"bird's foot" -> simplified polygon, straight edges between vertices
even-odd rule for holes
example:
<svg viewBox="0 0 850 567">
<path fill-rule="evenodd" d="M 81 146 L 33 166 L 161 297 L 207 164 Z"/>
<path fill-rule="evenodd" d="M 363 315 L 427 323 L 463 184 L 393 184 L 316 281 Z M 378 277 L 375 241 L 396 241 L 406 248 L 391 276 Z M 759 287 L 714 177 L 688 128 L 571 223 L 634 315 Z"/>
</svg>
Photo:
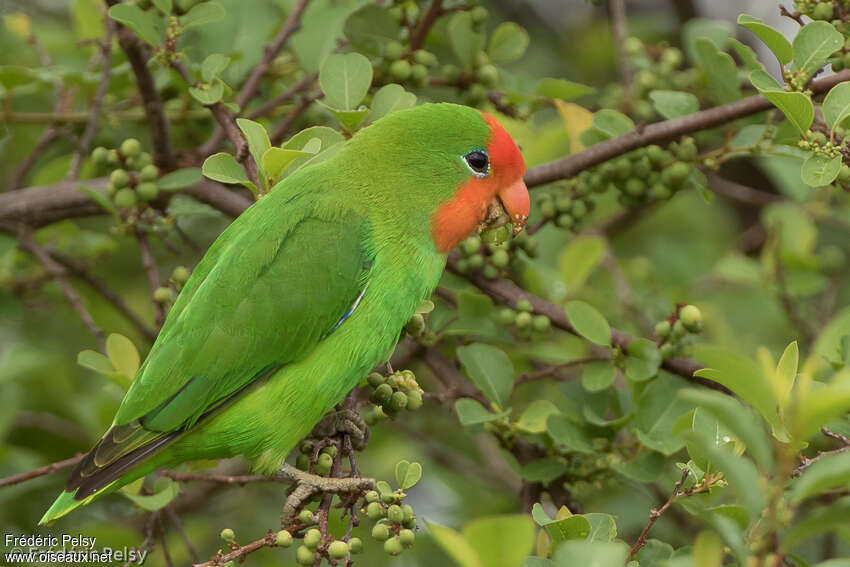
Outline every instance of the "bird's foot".
<svg viewBox="0 0 850 567">
<path fill-rule="evenodd" d="M 352 448 L 358 451 L 362 451 L 366 446 L 369 440 L 370 434 L 368 426 L 360 415 L 356 410 L 344 409 L 325 415 L 313 429 L 309 436 L 310 438 L 321 439 L 332 437 L 341 434 L 345 434 L 349 436 Z"/>
<path fill-rule="evenodd" d="M 375 489 L 375 480 L 371 478 L 349 477 L 342 478 L 334 477 L 324 477 L 303 471 L 291 465 L 284 463 L 276 474 L 277 477 L 286 479 L 294 482 L 294 488 L 287 498 L 283 507 L 281 518 L 281 526 L 286 527 L 292 524 L 298 513 L 313 496 L 319 493 L 328 493 L 347 496 L 356 498 L 367 491 Z"/>
</svg>

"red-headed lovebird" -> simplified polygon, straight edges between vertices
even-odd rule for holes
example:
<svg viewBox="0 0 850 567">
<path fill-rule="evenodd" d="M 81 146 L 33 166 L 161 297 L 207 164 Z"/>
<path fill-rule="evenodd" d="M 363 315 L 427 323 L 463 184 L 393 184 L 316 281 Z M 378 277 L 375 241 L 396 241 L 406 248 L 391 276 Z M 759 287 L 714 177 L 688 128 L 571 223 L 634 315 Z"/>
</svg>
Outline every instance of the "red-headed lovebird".
<svg viewBox="0 0 850 567">
<path fill-rule="evenodd" d="M 388 358 L 419 303 L 433 292 L 445 267 L 448 252 L 471 233 L 508 220 L 515 230 L 525 225 L 529 211 L 529 195 L 523 180 L 525 164 L 516 144 L 492 116 L 469 107 L 442 103 L 428 104 L 390 114 L 355 134 L 332 158 L 296 170 L 237 218 L 212 244 L 183 288 L 106 433 L 71 473 L 64 490 L 40 521 L 47 524 L 96 497 L 113 491 L 161 467 L 202 459 L 215 459 L 244 455 L 259 474 L 274 474 L 295 444 L 375 366 Z"/>
</svg>

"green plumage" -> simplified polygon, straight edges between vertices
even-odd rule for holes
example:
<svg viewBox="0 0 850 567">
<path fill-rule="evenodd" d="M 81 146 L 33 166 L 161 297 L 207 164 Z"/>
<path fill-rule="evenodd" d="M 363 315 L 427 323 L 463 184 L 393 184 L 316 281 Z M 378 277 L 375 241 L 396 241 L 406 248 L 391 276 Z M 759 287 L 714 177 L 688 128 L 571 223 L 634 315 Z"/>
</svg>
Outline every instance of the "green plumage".
<svg viewBox="0 0 850 567">
<path fill-rule="evenodd" d="M 257 471 L 269 474 L 277 469 L 293 446 L 376 364 L 387 358 L 418 303 L 432 292 L 442 272 L 446 256 L 437 252 L 431 237 L 431 216 L 470 175 L 460 156 L 486 144 L 489 129 L 477 110 L 441 103 L 398 112 L 359 132 L 332 158 L 293 173 L 239 217 L 220 235 L 194 270 L 116 414 L 111 429 L 72 473 L 64 491 L 40 521 L 49 523 L 95 497 L 114 490 L 162 466 L 171 466 L 190 460 L 246 456 Z"/>
</svg>

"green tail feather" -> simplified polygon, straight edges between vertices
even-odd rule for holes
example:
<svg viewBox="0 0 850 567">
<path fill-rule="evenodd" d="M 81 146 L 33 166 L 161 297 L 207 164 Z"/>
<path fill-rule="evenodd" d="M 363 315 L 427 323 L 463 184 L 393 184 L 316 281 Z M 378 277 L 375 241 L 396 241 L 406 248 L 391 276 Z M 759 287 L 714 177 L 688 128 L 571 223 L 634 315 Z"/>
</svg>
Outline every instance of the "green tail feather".
<svg viewBox="0 0 850 567">
<path fill-rule="evenodd" d="M 39 522 L 39 525 L 50 525 L 58 519 L 64 516 L 79 507 L 87 504 L 97 497 L 114 490 L 116 482 L 113 482 L 102 489 L 82 500 L 75 500 L 74 495 L 77 493 L 75 489 L 72 493 L 64 490 L 45 513 Z"/>
</svg>

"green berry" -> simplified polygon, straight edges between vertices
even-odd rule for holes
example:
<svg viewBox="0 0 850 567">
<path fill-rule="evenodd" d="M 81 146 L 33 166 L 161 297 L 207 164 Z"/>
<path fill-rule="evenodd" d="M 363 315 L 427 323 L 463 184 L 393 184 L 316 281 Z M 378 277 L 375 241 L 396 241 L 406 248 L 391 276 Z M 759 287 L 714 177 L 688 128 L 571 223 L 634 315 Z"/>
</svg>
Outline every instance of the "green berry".
<svg viewBox="0 0 850 567">
<path fill-rule="evenodd" d="M 570 197 L 565 195 L 563 196 L 559 196 L 555 201 L 555 207 L 558 213 L 567 213 L 571 211 L 574 203 L 574 200 Z"/>
<path fill-rule="evenodd" d="M 91 156 L 94 162 L 99 165 L 105 165 L 108 163 L 109 155 L 109 151 L 103 147 L 99 146 L 93 149 Z"/>
<path fill-rule="evenodd" d="M 498 83 L 499 77 L 498 69 L 492 65 L 485 65 L 478 69 L 476 76 L 478 80 L 484 85 L 488 87 L 493 87 Z"/>
<path fill-rule="evenodd" d="M 386 524 L 382 523 L 377 523 L 372 529 L 371 534 L 373 538 L 379 541 L 386 541 L 390 536 L 390 532 L 389 528 Z"/>
<path fill-rule="evenodd" d="M 331 559 L 342 559 L 347 556 L 349 551 L 349 547 L 347 543 L 343 541 L 339 540 L 335 540 L 328 545 L 328 554 Z"/>
<path fill-rule="evenodd" d="M 472 106 L 477 105 L 487 100 L 490 91 L 485 86 L 478 83 L 474 83 L 468 88 L 466 95 L 467 102 Z"/>
<path fill-rule="evenodd" d="M 499 249 L 494 252 L 491 258 L 492 264 L 497 267 L 502 268 L 507 267 L 510 261 L 510 257 L 507 251 L 503 249 Z"/>
<path fill-rule="evenodd" d="M 829 2 L 820 2 L 815 5 L 814 9 L 811 14 L 812 19 L 817 20 L 832 21 L 834 14 L 834 7 L 831 1 Z"/>
<path fill-rule="evenodd" d="M 300 454 L 296 459 L 296 468 L 306 471 L 309 469 L 310 463 L 310 457 L 305 454 Z"/>
<path fill-rule="evenodd" d="M 693 139 L 687 137 L 680 145 L 676 153 L 677 158 L 684 161 L 694 161 L 696 158 L 698 153 L 698 149 Z"/>
<path fill-rule="evenodd" d="M 571 228 L 575 223 L 575 219 L 569 214 L 564 213 L 560 215 L 556 218 L 555 223 L 558 227 L 563 228 Z"/>
<path fill-rule="evenodd" d="M 554 202 L 550 199 L 546 199 L 548 200 L 541 201 L 539 205 L 538 204 L 538 209 L 543 217 L 546 219 L 550 219 L 554 217 L 556 213 L 556 208 Z"/>
<path fill-rule="evenodd" d="M 436 65 L 438 61 L 436 56 L 430 52 L 423 49 L 419 49 L 414 52 L 414 61 L 419 64 L 427 66 L 432 66 Z"/>
<path fill-rule="evenodd" d="M 401 59 L 393 62 L 390 66 L 389 71 L 394 80 L 401 81 L 405 81 L 410 78 L 412 71 L 410 63 L 405 60 Z"/>
<path fill-rule="evenodd" d="M 316 465 L 316 472 L 319 474 L 325 474 L 330 471 L 333 464 L 333 459 L 330 455 L 326 453 L 321 453 L 318 457 Z"/>
<path fill-rule="evenodd" d="M 588 210 L 587 202 L 582 200 L 576 200 L 573 204 L 572 210 L 570 214 L 574 219 L 579 219 L 585 216 Z"/>
<path fill-rule="evenodd" d="M 640 54 L 643 50 L 643 42 L 639 38 L 635 37 L 627 37 L 624 45 L 627 53 L 634 56 Z"/>
<path fill-rule="evenodd" d="M 520 329 L 524 329 L 529 328 L 532 323 L 533 318 L 532 314 L 524 311 L 517 313 L 515 325 Z"/>
<path fill-rule="evenodd" d="M 401 523 L 404 519 L 404 513 L 401 506 L 395 504 L 391 505 L 387 511 L 387 518 L 392 522 L 396 524 Z"/>
<path fill-rule="evenodd" d="M 384 551 L 390 555 L 395 556 L 399 555 L 403 550 L 403 546 L 398 537 L 399 536 L 394 536 L 384 542 Z"/>
<path fill-rule="evenodd" d="M 117 150 L 113 149 L 108 150 L 107 159 L 107 164 L 112 166 L 117 165 L 120 161 L 119 155 Z"/>
<path fill-rule="evenodd" d="M 405 330 L 410 336 L 417 337 L 422 335 L 425 330 L 425 321 L 423 315 L 418 313 L 413 315 L 406 325 Z"/>
<path fill-rule="evenodd" d="M 492 280 L 499 278 L 499 269 L 492 265 L 487 264 L 484 268 L 483 272 L 483 276 L 487 279 Z"/>
<path fill-rule="evenodd" d="M 536 331 L 540 332 L 544 332 L 549 330 L 551 326 L 551 322 L 549 318 L 545 315 L 535 315 L 532 320 L 532 328 Z"/>
<path fill-rule="evenodd" d="M 850 166 L 842 164 L 838 176 L 838 181 L 843 184 L 847 184 L 850 180 Z"/>
<path fill-rule="evenodd" d="M 408 547 L 412 546 L 415 540 L 415 533 L 410 529 L 402 529 L 399 533 L 399 541 L 404 547 Z"/>
<path fill-rule="evenodd" d="M 304 509 L 299 514 L 298 518 L 300 522 L 306 525 L 312 525 L 315 521 L 314 515 L 312 511 L 308 509 Z"/>
<path fill-rule="evenodd" d="M 297 548 L 296 553 L 296 561 L 301 565 L 308 566 L 313 564 L 314 558 L 314 552 L 306 546 L 302 545 Z"/>
<path fill-rule="evenodd" d="M 654 331 L 654 335 L 662 339 L 668 337 L 671 331 L 671 325 L 669 321 L 666 320 L 658 322 L 655 326 Z"/>
<path fill-rule="evenodd" d="M 375 372 L 371 372 L 367 377 L 367 382 L 371 387 L 376 388 L 382 384 L 386 383 L 386 378 L 382 374 Z"/>
<path fill-rule="evenodd" d="M 614 168 L 615 176 L 621 180 L 625 180 L 631 177 L 632 173 L 632 165 L 630 160 L 626 157 L 620 157 L 614 164 Z"/>
<path fill-rule="evenodd" d="M 442 67 L 441 71 L 444 78 L 448 83 L 453 83 L 457 81 L 460 76 L 460 71 L 458 67 L 452 64 L 447 64 Z"/>
<path fill-rule="evenodd" d="M 377 521 L 384 517 L 385 513 L 384 508 L 379 502 L 375 501 L 369 503 L 366 508 L 366 513 L 368 518 L 373 521 Z"/>
<path fill-rule="evenodd" d="M 150 182 L 140 183 L 136 188 L 136 191 L 138 195 L 143 201 L 148 202 L 154 200 L 158 196 L 159 190 L 158 186 L 154 183 Z"/>
<path fill-rule="evenodd" d="M 120 149 L 122 154 L 127 157 L 134 157 L 139 155 L 142 149 L 141 144 L 137 139 L 133 138 L 128 138 L 121 143 Z"/>
<path fill-rule="evenodd" d="M 291 546 L 293 540 L 292 536 L 289 532 L 285 530 L 281 530 L 276 534 L 275 543 L 278 546 L 286 548 Z"/>
<path fill-rule="evenodd" d="M 481 247 L 481 240 L 477 235 L 473 235 L 461 242 L 460 246 L 463 253 L 468 256 L 471 256 L 478 253 Z"/>
<path fill-rule="evenodd" d="M 384 58 L 390 61 L 395 61 L 400 59 L 402 55 L 404 50 L 403 46 L 400 42 L 396 41 L 390 41 L 385 45 L 384 54 Z"/>
<path fill-rule="evenodd" d="M 481 6 L 477 6 L 470 11 L 471 21 L 478 24 L 482 23 L 487 20 L 488 14 L 488 10 Z"/>
<path fill-rule="evenodd" d="M 361 538 L 353 537 L 349 540 L 348 545 L 351 553 L 356 554 L 361 553 L 363 549 L 363 544 Z"/>
<path fill-rule="evenodd" d="M 390 401 L 393 394 L 392 387 L 388 384 L 380 384 L 374 391 L 370 399 L 377 405 L 382 405 Z"/>
<path fill-rule="evenodd" d="M 681 161 L 677 161 L 665 170 L 663 175 L 668 183 L 679 188 L 689 176 L 692 168 L 687 164 Z"/>
<path fill-rule="evenodd" d="M 303 544 L 311 550 L 315 550 L 321 542 L 322 536 L 320 530 L 316 528 L 310 528 L 305 534 L 303 540 Z"/>
<path fill-rule="evenodd" d="M 408 3 L 404 9 L 406 18 L 410 22 L 414 22 L 419 16 L 419 5 L 412 3 Z"/>
<path fill-rule="evenodd" d="M 649 192 L 650 197 L 656 200 L 666 200 L 672 197 L 672 191 L 668 186 L 661 183 L 656 183 L 651 186 Z"/>
<path fill-rule="evenodd" d="M 158 287 L 154 292 L 153 296 L 153 300 L 157 303 L 166 303 L 172 300 L 172 293 L 170 289 L 165 287 Z"/>
<path fill-rule="evenodd" d="M 407 396 L 404 392 L 399 391 L 392 394 L 389 404 L 392 412 L 397 413 L 404 409 L 407 405 L 408 401 Z"/>
<path fill-rule="evenodd" d="M 159 174 L 159 168 L 156 166 L 151 164 L 143 167 L 140 171 L 139 175 L 141 181 L 154 181 L 158 178 Z"/>
<path fill-rule="evenodd" d="M 235 540 L 235 534 L 233 530 L 229 528 L 225 528 L 220 532 L 220 536 L 221 540 L 227 543 L 233 543 Z"/>
<path fill-rule="evenodd" d="M 523 299 L 518 300 L 516 304 L 516 310 L 523 312 L 533 312 L 533 306 L 531 302 L 527 299 Z"/>
<path fill-rule="evenodd" d="M 175 281 L 182 284 L 189 280 L 190 272 L 188 268 L 184 266 L 178 266 L 174 268 L 172 273 L 171 278 Z"/>
<path fill-rule="evenodd" d="M 393 504 L 396 500 L 396 495 L 392 492 L 385 492 L 381 493 L 381 500 L 386 504 Z"/>
<path fill-rule="evenodd" d="M 407 395 L 407 409 L 411 411 L 415 411 L 422 407 L 423 401 L 422 394 L 417 390 L 411 390 Z"/>
<path fill-rule="evenodd" d="M 413 80 L 419 83 L 424 83 L 427 79 L 429 75 L 427 67 L 424 65 L 416 63 L 411 68 L 411 76 Z"/>
<path fill-rule="evenodd" d="M 338 449 L 336 445 L 329 445 L 322 448 L 320 454 L 328 454 L 332 459 L 336 457 L 338 453 Z"/>
<path fill-rule="evenodd" d="M 149 165 L 153 163 L 153 160 L 151 154 L 147 152 L 143 152 L 135 158 L 138 169 L 140 170 Z"/>
<path fill-rule="evenodd" d="M 663 359 L 667 360 L 674 357 L 676 353 L 677 349 L 672 343 L 666 343 L 660 346 L 660 353 Z"/>
<path fill-rule="evenodd" d="M 677 320 L 674 324 L 670 336 L 670 341 L 676 342 L 680 340 L 687 332 L 681 320 Z"/>
<path fill-rule="evenodd" d="M 484 257 L 480 253 L 469 257 L 468 260 L 468 265 L 470 269 L 475 270 L 480 270 L 484 265 Z"/>
<path fill-rule="evenodd" d="M 380 497 L 379 493 L 377 491 L 371 490 L 366 493 L 365 498 L 366 502 L 370 503 L 374 503 L 379 501 Z"/>
<path fill-rule="evenodd" d="M 514 325 L 516 318 L 516 313 L 510 308 L 505 307 L 499 310 L 499 320 L 501 324 L 506 325 Z"/>
<path fill-rule="evenodd" d="M 700 331 L 702 326 L 702 314 L 698 307 L 691 305 L 687 305 L 682 307 L 679 313 L 679 318 L 686 330 L 696 333 Z"/>
<path fill-rule="evenodd" d="M 642 179 L 635 178 L 631 178 L 626 181 L 624 188 L 624 191 L 629 195 L 633 197 L 639 197 L 645 194 L 646 190 L 646 186 Z"/>
<path fill-rule="evenodd" d="M 125 170 L 121 169 L 115 169 L 110 175 L 110 180 L 118 189 L 125 187 L 129 184 L 130 180 L 129 174 Z"/>
<path fill-rule="evenodd" d="M 414 518 L 414 508 L 410 505 L 406 504 L 402 506 L 402 510 L 404 519 L 404 521 L 408 521 Z"/>
</svg>

